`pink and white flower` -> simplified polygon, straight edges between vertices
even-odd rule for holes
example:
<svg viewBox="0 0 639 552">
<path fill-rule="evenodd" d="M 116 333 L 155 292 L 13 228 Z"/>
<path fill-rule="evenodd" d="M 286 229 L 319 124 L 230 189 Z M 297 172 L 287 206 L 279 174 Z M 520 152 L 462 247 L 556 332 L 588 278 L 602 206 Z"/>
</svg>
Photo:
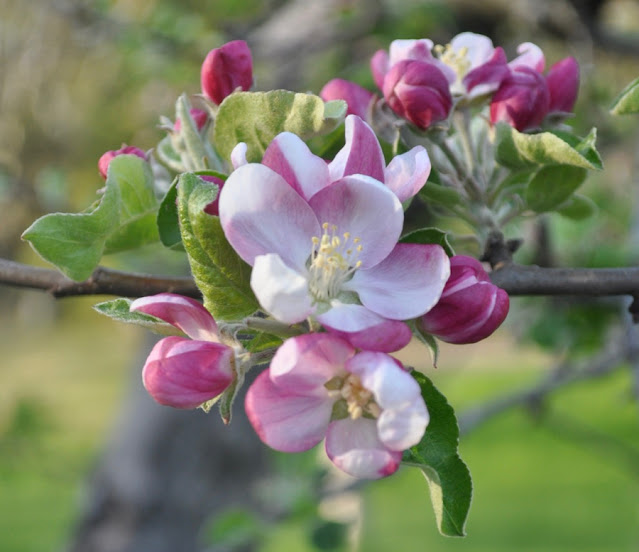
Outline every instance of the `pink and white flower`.
<svg viewBox="0 0 639 552">
<path fill-rule="evenodd" d="M 400 200 L 412 197 L 424 184 L 431 168 L 426 151 L 420 146 L 394 159 L 386 168 L 379 143 L 372 130 L 357 116 L 349 116 L 346 121 L 346 144 L 330 164 L 313 155 L 301 139 L 290 133 L 279 134 L 268 147 L 261 163 L 242 164 L 230 175 L 221 191 L 219 207 L 221 223 L 227 238 L 242 259 L 252 266 L 251 285 L 261 306 L 275 318 L 291 325 L 312 316 L 327 328 L 349 333 L 359 333 L 381 325 L 392 326 L 425 313 L 437 302 L 449 273 L 449 262 L 443 249 L 437 245 L 397 244 L 403 225 L 403 210 Z M 389 351 L 387 343 L 380 350 Z M 377 332 L 377 341 L 384 332 Z"/>
<path fill-rule="evenodd" d="M 193 409 L 220 395 L 230 384 L 234 378 L 235 352 L 233 348 L 220 342 L 218 326 L 208 311 L 198 302 L 187 297 L 168 293 L 162 293 L 157 295 L 139 298 L 132 302 L 130 310 L 152 315 L 176 327 L 190 338 L 172 336 L 162 339 L 154 346 L 145 363 L 143 370 L 143 383 L 148 392 L 158 403 L 182 409 Z"/>
<path fill-rule="evenodd" d="M 429 421 L 429 415 L 417 383 L 397 360 L 383 353 L 366 351 L 358 353 L 349 343 L 331 334 L 322 333 L 305 335 L 289 339 L 279 348 L 268 369 L 262 372 L 248 390 L 245 404 L 248 418 L 259 436 L 270 447 L 283 452 L 298 452 L 308 450 L 324 439 L 327 455 L 335 465 L 350 475 L 362 478 L 379 478 L 395 473 L 401 461 L 402 451 L 420 442 Z"/>
</svg>

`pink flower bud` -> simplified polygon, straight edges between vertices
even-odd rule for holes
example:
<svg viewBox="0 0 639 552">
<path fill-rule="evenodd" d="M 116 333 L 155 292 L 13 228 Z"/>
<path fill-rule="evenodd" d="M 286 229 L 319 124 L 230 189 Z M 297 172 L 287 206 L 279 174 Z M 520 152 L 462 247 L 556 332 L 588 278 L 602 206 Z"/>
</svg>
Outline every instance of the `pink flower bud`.
<svg viewBox="0 0 639 552">
<path fill-rule="evenodd" d="M 320 96 L 324 101 L 339 100 L 345 100 L 348 106 L 347 115 L 356 115 L 365 120 L 367 119 L 368 110 L 370 105 L 374 98 L 374 94 L 355 83 L 342 79 L 331 79 L 320 91 Z"/>
<path fill-rule="evenodd" d="M 578 63 L 574 57 L 567 57 L 553 65 L 546 76 L 546 80 L 550 96 L 549 112 L 563 112 L 568 113 L 572 111 L 576 100 L 579 84 L 579 67 Z"/>
<path fill-rule="evenodd" d="M 383 90 L 386 101 L 396 114 L 408 120 L 421 129 L 426 129 L 432 125 L 447 118 L 452 106 L 452 99 L 447 78 L 434 64 L 416 60 L 404 60 L 393 65 L 385 77 Z"/>
<path fill-rule="evenodd" d="M 199 132 L 204 127 L 208 120 L 208 113 L 200 109 L 195 108 L 191 108 L 189 111 L 191 117 L 195 123 Z M 174 132 L 179 133 L 181 129 L 181 121 L 178 117 L 174 124 Z"/>
<path fill-rule="evenodd" d="M 526 66 L 520 66 L 510 72 L 510 73 L 502 82 L 492 99 L 490 107 L 490 118 L 492 123 L 505 121 L 518 130 L 523 131 L 540 126 L 549 109 L 550 101 L 550 96 L 546 80 L 539 72 Z"/>
<path fill-rule="evenodd" d="M 106 180 L 108 167 L 112 159 L 120 155 L 129 154 L 138 156 L 146 161 L 147 157 L 146 153 L 140 149 L 134 146 L 128 146 L 124 145 L 118 150 L 113 150 L 105 152 L 100 158 L 98 162 L 98 167 L 100 175 Z"/>
<path fill-rule="evenodd" d="M 497 47 L 489 59 L 484 63 L 469 71 L 463 79 L 463 84 L 469 92 L 473 91 L 473 96 L 477 96 L 483 94 L 491 92 L 497 89 L 501 83 L 510 73 L 507 63 L 507 59 L 504 51 L 501 47 Z"/>
<path fill-rule="evenodd" d="M 199 178 L 203 180 L 218 185 L 218 194 L 215 200 L 207 205 L 203 211 L 210 215 L 219 216 L 219 199 L 222 188 L 224 184 L 224 181 L 218 177 L 214 176 L 206 175 L 199 175 Z"/>
<path fill-rule="evenodd" d="M 201 85 L 203 93 L 215 103 L 219 105 L 225 98 L 239 88 L 245 91 L 249 90 L 252 85 L 252 58 L 250 50 L 246 42 L 241 40 L 228 42 L 219 48 L 211 50 L 206 57 L 201 68 Z"/>
<path fill-rule="evenodd" d="M 458 344 L 474 343 L 487 337 L 497 329 L 506 317 L 509 309 L 509 297 L 505 291 L 491 283 L 489 277 L 478 260 L 466 256 L 458 255 L 450 258 L 451 273 L 438 303 L 421 318 L 421 327 L 427 332 L 446 342 Z"/>
</svg>

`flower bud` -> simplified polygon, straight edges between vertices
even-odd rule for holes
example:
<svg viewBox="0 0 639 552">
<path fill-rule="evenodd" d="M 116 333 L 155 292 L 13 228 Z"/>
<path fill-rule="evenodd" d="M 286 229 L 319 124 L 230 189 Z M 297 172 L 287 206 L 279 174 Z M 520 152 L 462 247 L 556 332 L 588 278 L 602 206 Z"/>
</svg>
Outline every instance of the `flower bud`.
<svg viewBox="0 0 639 552">
<path fill-rule="evenodd" d="M 478 260 L 466 256 L 458 255 L 450 258 L 451 273 L 438 303 L 420 319 L 422 329 L 444 341 L 457 344 L 474 343 L 487 337 L 497 329 L 506 317 L 509 309 L 509 297 L 505 291 L 491 283 L 489 277 Z"/>
<path fill-rule="evenodd" d="M 546 80 L 550 96 L 550 103 L 549 110 L 551 113 L 556 112 L 568 113 L 572 112 L 577 96 L 579 84 L 579 67 L 578 63 L 574 57 L 567 57 L 553 65 L 546 76 Z"/>
<path fill-rule="evenodd" d="M 403 60 L 391 67 L 384 79 L 383 93 L 387 103 L 396 114 L 408 120 L 420 129 L 426 129 L 432 125 L 447 118 L 452 106 L 452 99 L 447 78 L 434 64 L 416 60 Z"/>
<path fill-rule="evenodd" d="M 322 89 L 319 95 L 324 101 L 339 100 L 344 100 L 347 104 L 347 115 L 356 115 L 365 120 L 367 119 L 369 107 L 374 98 L 374 94 L 355 83 L 342 79 L 335 78 L 328 82 Z"/>
<path fill-rule="evenodd" d="M 523 131 L 540 126 L 549 109 L 550 97 L 545 78 L 537 71 L 525 66 L 520 66 L 510 72 L 510 73 L 502 82 L 492 99 L 490 107 L 490 118 L 492 123 L 505 121 L 518 130 Z"/>
<path fill-rule="evenodd" d="M 200 109 L 194 108 L 190 108 L 189 112 L 198 130 L 200 132 L 207 122 L 209 117 L 207 112 Z M 181 129 L 181 121 L 179 118 L 175 120 L 173 131 L 179 133 Z"/>
<path fill-rule="evenodd" d="M 201 85 L 203 93 L 216 104 L 220 104 L 225 98 L 239 88 L 245 91 L 249 90 L 252 84 L 252 58 L 250 50 L 245 41 L 237 40 L 225 44 L 219 48 L 211 50 L 206 57 L 201 68 Z"/>
<path fill-rule="evenodd" d="M 128 146 L 124 145 L 118 150 L 113 150 L 105 152 L 100 158 L 98 162 L 98 167 L 101 177 L 106 180 L 108 167 L 112 159 L 120 155 L 129 154 L 138 156 L 146 161 L 147 157 L 146 153 L 140 149 L 134 146 Z"/>
</svg>

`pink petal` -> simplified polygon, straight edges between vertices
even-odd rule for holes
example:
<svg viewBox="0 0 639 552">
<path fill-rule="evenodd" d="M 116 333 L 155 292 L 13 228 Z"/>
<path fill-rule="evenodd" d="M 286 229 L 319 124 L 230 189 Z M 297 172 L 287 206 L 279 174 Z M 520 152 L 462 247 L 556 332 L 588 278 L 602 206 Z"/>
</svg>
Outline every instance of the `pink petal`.
<svg viewBox="0 0 639 552">
<path fill-rule="evenodd" d="M 353 82 L 343 79 L 336 78 L 329 81 L 322 89 L 319 95 L 325 101 L 338 100 L 342 100 L 346 101 L 348 107 L 347 112 L 348 115 L 356 115 L 365 120 L 367 119 L 369 108 L 375 97 L 373 93 Z"/>
<path fill-rule="evenodd" d="M 431 163 L 427 151 L 421 146 L 416 146 L 409 151 L 393 158 L 385 170 L 384 181 L 388 188 L 392 190 L 397 196 L 400 201 L 403 202 L 416 195 L 426 182 L 431 170 Z"/>
<path fill-rule="evenodd" d="M 401 451 L 392 451 L 386 448 L 378 438 L 375 420 L 360 418 L 355 420 L 348 418 L 330 423 L 326 435 L 326 451 L 328 456 L 335 465 L 348 474 L 358 478 L 375 479 L 390 475 L 398 469 L 402 456 Z"/>
<path fill-rule="evenodd" d="M 367 270 L 358 270 L 344 288 L 357 292 L 363 305 L 383 317 L 398 320 L 407 320 L 424 314 L 435 305 L 440 297 L 450 273 L 450 264 L 445 252 L 439 245 L 405 244 L 398 244 L 383 262 Z"/>
<path fill-rule="evenodd" d="M 328 397 L 324 384 L 338 374 L 345 372 L 345 364 L 355 353 L 354 348 L 345 341 L 336 336 L 325 333 L 315 333 L 303 335 L 286 340 L 276 353 L 269 369 L 271 380 L 280 388 L 311 396 Z"/>
<path fill-rule="evenodd" d="M 152 296 L 142 297 L 133 301 L 130 306 L 130 312 L 139 311 L 156 317 L 178 328 L 192 339 L 215 342 L 219 341 L 217 324 L 209 312 L 196 300 L 184 296 L 168 293 L 163 293 Z"/>
<path fill-rule="evenodd" d="M 276 319 L 284 323 L 293 324 L 305 320 L 314 310 L 308 288 L 308 282 L 306 276 L 285 265 L 280 257 L 276 253 L 256 256 L 251 276 L 251 286 L 261 306 Z"/>
<path fill-rule="evenodd" d="M 323 326 L 332 333 L 341 337 L 346 340 L 357 349 L 369 351 L 375 351 L 388 353 L 398 351 L 407 346 L 412 337 L 412 332 L 408 326 L 403 322 L 392 320 L 381 319 L 382 321 L 374 325 L 358 331 L 350 332 L 341 331 L 331 327 L 327 323 L 323 322 Z M 355 307 L 359 307 L 370 313 L 367 309 L 358 305 L 352 305 Z"/>
<path fill-rule="evenodd" d="M 329 165 L 330 177 L 333 182 L 345 176 L 356 174 L 362 174 L 383 181 L 385 163 L 383 153 L 377 137 L 369 125 L 360 118 L 354 115 L 348 115 L 345 122 L 345 145 L 337 154 L 334 159 Z"/>
<path fill-rule="evenodd" d="M 399 238 L 403 224 L 403 209 L 396 195 L 380 182 L 364 175 L 355 175 L 346 177 L 317 193 L 309 202 L 320 223 L 328 223 L 337 227 L 336 233 L 341 236 L 346 232 L 350 232 L 350 239 L 358 238 L 361 240 L 362 250 L 358 257 L 364 268 L 373 266 L 383 260 L 391 251 Z"/>
<path fill-rule="evenodd" d="M 378 88 L 381 90 L 383 86 L 384 77 L 390 68 L 389 61 L 389 54 L 384 50 L 378 50 L 371 59 L 370 66 L 374 81 Z"/>
<path fill-rule="evenodd" d="M 475 68 L 467 73 L 463 80 L 463 84 L 469 92 L 470 97 L 475 97 L 495 91 L 510 72 L 507 62 L 506 56 L 502 48 L 499 47 L 494 50 L 493 56 L 483 64 Z"/>
<path fill-rule="evenodd" d="M 435 44 L 429 39 L 399 39 L 391 42 L 389 49 L 389 63 L 391 67 L 401 61 L 409 59 L 428 62 L 432 62 L 434 58 L 431 51 Z"/>
<path fill-rule="evenodd" d="M 335 333 L 341 332 L 354 333 L 367 331 L 374 327 L 384 323 L 386 320 L 360 304 L 344 303 L 337 301 L 333 301 L 329 310 L 320 314 L 316 314 L 316 318 L 321 324 L 327 328 L 335 331 Z"/>
<path fill-rule="evenodd" d="M 531 68 L 540 73 L 543 72 L 545 65 L 545 58 L 543 52 L 540 47 L 533 43 L 529 42 L 521 43 L 517 48 L 517 53 L 521 55 L 514 59 L 508 64 L 512 70 L 513 69 L 523 66 Z"/>
<path fill-rule="evenodd" d="M 143 378 L 144 386 L 155 400 L 161 404 L 186 409 L 195 408 L 220 394 L 226 389 L 233 379 L 233 370 L 230 363 L 234 353 L 231 348 L 221 344 L 204 341 L 197 341 L 174 336 L 163 339 L 155 345 L 148 357 L 143 370 Z"/>
<path fill-rule="evenodd" d="M 261 163 L 270 168 L 284 178 L 286 182 L 306 200 L 310 199 L 315 193 L 329 184 L 329 172 L 325 161 L 311 153 L 307 145 L 297 136 L 289 132 L 284 132 L 275 137 L 266 150 Z"/>
<path fill-rule="evenodd" d="M 395 359 L 385 354 L 365 351 L 356 355 L 347 364 L 347 370 L 359 376 L 364 387 L 374 393 L 376 403 L 382 408 L 382 413 L 377 421 L 378 433 L 381 440 L 388 449 L 400 451 L 404 450 L 418 443 L 422 437 L 429 422 L 429 416 L 419 386 L 412 376 L 398 365 Z"/>
<path fill-rule="evenodd" d="M 271 253 L 277 253 L 287 265 L 302 271 L 311 252 L 312 244 L 311 237 L 321 235 L 320 227 L 314 214 L 308 204 L 279 174 L 260 164 L 248 164 L 238 168 L 229 176 L 221 192 L 219 204 L 220 220 L 227 239 L 243 260 L 252 265 L 256 256 Z"/>
<path fill-rule="evenodd" d="M 262 441 L 274 449 L 284 452 L 300 452 L 310 449 L 323 439 L 330 420 L 333 402 L 328 396 L 308 395 L 296 392 L 293 388 L 282 388 L 275 385 L 269 376 L 269 370 L 264 370 L 246 392 L 245 407 L 249 421 Z"/>
</svg>

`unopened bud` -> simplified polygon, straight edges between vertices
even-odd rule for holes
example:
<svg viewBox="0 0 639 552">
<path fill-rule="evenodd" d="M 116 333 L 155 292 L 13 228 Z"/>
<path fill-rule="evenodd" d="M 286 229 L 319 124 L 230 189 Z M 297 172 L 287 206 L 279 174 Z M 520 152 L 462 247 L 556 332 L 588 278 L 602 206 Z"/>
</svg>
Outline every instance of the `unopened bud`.
<svg viewBox="0 0 639 552">
<path fill-rule="evenodd" d="M 567 57 L 553 65 L 546 76 L 546 80 L 550 96 L 550 102 L 549 111 L 552 113 L 557 112 L 568 113 L 572 112 L 577 96 L 579 84 L 579 67 L 578 63 L 574 57 Z"/>
<path fill-rule="evenodd" d="M 324 101 L 339 100 L 344 100 L 347 104 L 347 115 L 356 115 L 365 120 L 369 119 L 367 118 L 369 107 L 374 97 L 373 93 L 353 82 L 347 80 L 335 78 L 331 80 L 324 86 L 320 92 L 320 96 Z"/>
<path fill-rule="evenodd" d="M 112 159 L 120 155 L 135 155 L 147 161 L 147 156 L 144 151 L 134 146 L 128 146 L 124 145 L 118 150 L 113 150 L 105 152 L 100 158 L 98 162 L 98 167 L 101 177 L 106 180 L 108 167 Z"/>
<path fill-rule="evenodd" d="M 252 58 L 250 50 L 246 42 L 241 40 L 228 42 L 219 48 L 211 50 L 206 57 L 201 68 L 201 85 L 203 93 L 216 104 L 220 104 L 226 97 L 238 89 L 246 91 L 251 88 L 253 79 L 252 72 Z"/>
</svg>

